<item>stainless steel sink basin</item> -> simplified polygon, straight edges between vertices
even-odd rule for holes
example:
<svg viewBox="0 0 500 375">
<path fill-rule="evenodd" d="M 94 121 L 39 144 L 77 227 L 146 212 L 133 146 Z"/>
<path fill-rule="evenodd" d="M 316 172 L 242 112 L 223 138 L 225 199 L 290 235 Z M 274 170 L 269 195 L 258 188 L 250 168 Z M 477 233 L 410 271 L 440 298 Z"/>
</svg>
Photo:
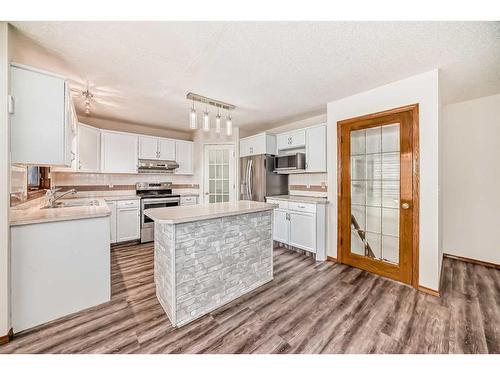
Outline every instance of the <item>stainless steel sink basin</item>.
<svg viewBox="0 0 500 375">
<path fill-rule="evenodd" d="M 58 201 L 54 203 L 53 207 L 44 207 L 47 208 L 66 208 L 73 207 L 94 206 L 99 206 L 99 201 L 94 199 L 67 199 L 69 200 L 64 200 Z"/>
</svg>

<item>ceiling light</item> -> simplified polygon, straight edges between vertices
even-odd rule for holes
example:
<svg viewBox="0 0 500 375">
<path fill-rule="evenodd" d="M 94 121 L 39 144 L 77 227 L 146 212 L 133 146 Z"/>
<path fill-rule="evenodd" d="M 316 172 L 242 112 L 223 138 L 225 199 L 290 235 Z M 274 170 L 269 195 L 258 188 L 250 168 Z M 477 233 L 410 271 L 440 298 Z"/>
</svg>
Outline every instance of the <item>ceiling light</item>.
<svg viewBox="0 0 500 375">
<path fill-rule="evenodd" d="M 215 129 L 217 134 L 221 134 L 221 122 L 220 109 L 230 111 L 236 108 L 234 105 L 210 98 L 189 92 L 186 96 L 187 100 L 192 100 L 193 104 L 192 108 L 190 111 L 190 129 L 197 129 L 197 120 L 196 111 L 194 105 L 195 101 L 205 104 L 205 109 L 203 112 L 202 122 L 203 120 L 202 127 L 203 131 L 208 132 L 210 131 L 210 117 L 208 109 L 208 106 L 213 106 L 217 108 L 217 114 L 215 118 Z M 230 136 L 232 133 L 232 119 L 228 112 L 228 116 L 226 122 L 226 134 Z"/>
<path fill-rule="evenodd" d="M 194 106 L 194 102 L 193 100 L 193 105 L 191 111 L 190 109 L 190 114 L 189 119 L 190 129 L 194 129 L 193 130 L 197 129 L 197 117 L 196 110 Z"/>
<path fill-rule="evenodd" d="M 215 125 L 216 133 L 219 134 L 220 134 L 221 130 L 221 117 L 219 113 L 219 108 L 216 109 L 218 109 L 216 117 L 216 122 L 215 120 L 216 127 Z"/>
<path fill-rule="evenodd" d="M 208 109 L 206 108 L 203 115 L 203 129 L 206 133 L 207 132 L 210 130 L 210 121 Z"/>
<path fill-rule="evenodd" d="M 231 136 L 232 134 L 232 119 L 229 113 L 226 122 L 226 134 L 227 136 Z"/>
<path fill-rule="evenodd" d="M 92 101 L 94 96 L 89 90 L 89 85 L 88 80 L 86 84 L 86 88 L 83 92 L 82 90 L 82 97 L 84 98 L 85 114 L 90 115 L 90 113 L 91 101 Z"/>
</svg>

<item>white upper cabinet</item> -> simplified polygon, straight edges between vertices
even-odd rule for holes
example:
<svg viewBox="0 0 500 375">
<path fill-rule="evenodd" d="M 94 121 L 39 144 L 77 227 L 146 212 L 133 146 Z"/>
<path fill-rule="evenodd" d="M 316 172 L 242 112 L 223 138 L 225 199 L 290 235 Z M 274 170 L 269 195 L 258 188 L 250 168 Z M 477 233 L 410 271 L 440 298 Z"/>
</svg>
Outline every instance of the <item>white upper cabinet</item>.
<svg viewBox="0 0 500 375">
<path fill-rule="evenodd" d="M 106 173 L 137 173 L 138 152 L 138 135 L 108 131 L 101 131 L 101 172 Z"/>
<path fill-rule="evenodd" d="M 144 136 L 139 136 L 139 159 L 166 160 L 175 160 L 175 141 L 171 139 L 154 137 Z"/>
<path fill-rule="evenodd" d="M 240 139 L 240 157 L 244 157 L 248 156 L 265 154 L 274 155 L 276 152 L 276 136 L 271 134 L 261 133 L 256 135 Z"/>
<path fill-rule="evenodd" d="M 175 160 L 176 156 L 175 150 L 176 151 L 175 141 L 171 139 L 162 138 L 158 138 L 158 159 L 163 160 Z"/>
<path fill-rule="evenodd" d="M 193 142 L 189 141 L 181 141 L 175 140 L 175 150 L 176 162 L 180 165 L 175 171 L 176 174 L 191 175 L 193 174 Z"/>
<path fill-rule="evenodd" d="M 305 130 L 300 130 L 277 135 L 277 147 L 278 151 L 283 150 L 294 148 L 301 148 L 305 147 L 305 141 L 306 137 L 305 134 Z"/>
<path fill-rule="evenodd" d="M 155 137 L 139 136 L 139 159 L 158 159 L 158 139 Z"/>
<path fill-rule="evenodd" d="M 82 124 L 80 124 L 78 131 L 78 166 L 77 170 L 81 172 L 99 172 L 100 170 L 101 137 L 101 131 L 93 127 Z"/>
<path fill-rule="evenodd" d="M 72 148 L 73 141 L 76 136 L 75 118 L 69 88 L 64 77 L 23 66 L 11 65 L 10 71 L 11 75 L 11 93 L 13 100 L 13 112 L 10 117 L 11 127 L 11 162 L 17 164 L 28 164 L 71 167 L 75 152 Z"/>
<path fill-rule="evenodd" d="M 326 140 L 327 135 L 326 124 L 317 126 L 306 129 L 305 136 L 306 134 L 306 172 L 327 172 L 327 163 Z"/>
</svg>

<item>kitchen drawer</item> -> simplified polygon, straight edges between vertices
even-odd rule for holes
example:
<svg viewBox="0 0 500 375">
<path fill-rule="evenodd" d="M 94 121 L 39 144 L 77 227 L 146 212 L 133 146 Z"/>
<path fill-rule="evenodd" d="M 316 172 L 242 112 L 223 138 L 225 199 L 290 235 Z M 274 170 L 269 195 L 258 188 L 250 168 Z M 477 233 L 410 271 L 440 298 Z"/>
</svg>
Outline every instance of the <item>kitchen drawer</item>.
<svg viewBox="0 0 500 375">
<path fill-rule="evenodd" d="M 302 212 L 316 213 L 316 205 L 314 204 L 298 202 L 289 202 L 287 207 L 291 210 Z"/>
<path fill-rule="evenodd" d="M 198 197 L 196 196 L 181 196 L 180 200 L 180 204 L 183 205 L 193 205 L 197 204 Z"/>
<path fill-rule="evenodd" d="M 139 206 L 139 200 L 124 200 L 122 201 L 118 201 L 117 204 L 117 208 L 138 208 Z"/>
<path fill-rule="evenodd" d="M 282 209 L 288 209 L 289 207 L 289 202 L 287 201 L 277 200 L 271 199 L 267 199 L 267 203 L 274 204 L 280 205 L 279 206 L 279 208 Z"/>
</svg>

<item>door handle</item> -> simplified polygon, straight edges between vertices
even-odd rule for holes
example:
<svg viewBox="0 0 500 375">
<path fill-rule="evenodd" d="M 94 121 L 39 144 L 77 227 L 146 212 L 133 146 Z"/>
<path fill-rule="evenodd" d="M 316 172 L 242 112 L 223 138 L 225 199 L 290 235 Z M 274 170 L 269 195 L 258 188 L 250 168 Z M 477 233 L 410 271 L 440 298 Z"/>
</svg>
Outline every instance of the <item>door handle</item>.
<svg viewBox="0 0 500 375">
<path fill-rule="evenodd" d="M 405 209 L 409 209 L 410 208 L 410 204 L 408 203 L 402 203 L 401 208 L 407 210 Z"/>
</svg>

